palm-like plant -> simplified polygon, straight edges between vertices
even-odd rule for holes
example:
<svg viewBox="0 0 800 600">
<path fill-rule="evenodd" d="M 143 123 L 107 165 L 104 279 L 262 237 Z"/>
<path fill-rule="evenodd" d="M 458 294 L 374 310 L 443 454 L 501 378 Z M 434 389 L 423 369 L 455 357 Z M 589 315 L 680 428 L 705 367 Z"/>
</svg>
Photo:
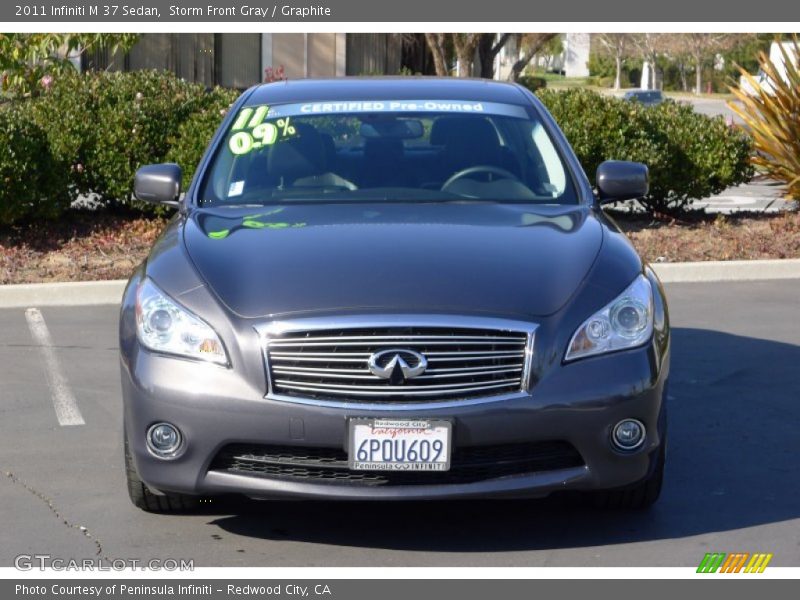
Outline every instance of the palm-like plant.
<svg viewBox="0 0 800 600">
<path fill-rule="evenodd" d="M 732 87 L 731 91 L 738 102 L 729 102 L 730 108 L 742 118 L 754 141 L 755 154 L 752 159 L 754 165 L 768 177 L 784 184 L 786 196 L 800 201 L 800 44 L 796 35 L 788 51 L 785 44 L 779 44 L 784 64 L 783 74 L 763 51 L 759 56 L 759 65 L 766 79 L 760 82 L 739 66 L 744 86 Z"/>
</svg>

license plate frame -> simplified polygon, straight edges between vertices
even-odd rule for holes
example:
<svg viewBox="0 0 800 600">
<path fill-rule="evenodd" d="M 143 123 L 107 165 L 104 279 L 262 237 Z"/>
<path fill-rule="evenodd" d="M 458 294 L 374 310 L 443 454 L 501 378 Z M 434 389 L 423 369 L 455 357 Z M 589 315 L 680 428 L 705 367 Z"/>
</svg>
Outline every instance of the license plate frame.
<svg viewBox="0 0 800 600">
<path fill-rule="evenodd" d="M 447 419 L 407 418 L 398 419 L 377 417 L 359 418 L 348 418 L 348 465 L 350 470 L 359 471 L 426 472 L 445 472 L 450 470 L 452 451 L 452 437 L 453 422 Z M 413 437 L 418 442 L 424 440 L 423 435 L 430 435 L 430 441 L 445 439 L 444 460 L 430 461 L 378 461 L 358 459 L 359 446 L 363 444 L 364 427 L 371 428 L 373 436 L 376 429 L 388 430 L 375 436 L 381 441 L 398 441 L 398 434 L 393 435 L 388 431 L 409 432 L 407 437 Z M 432 433 L 413 436 L 413 432 L 429 431 Z M 383 459 L 383 445 L 380 452 Z M 393 449 L 398 447 L 393 445 Z"/>
</svg>

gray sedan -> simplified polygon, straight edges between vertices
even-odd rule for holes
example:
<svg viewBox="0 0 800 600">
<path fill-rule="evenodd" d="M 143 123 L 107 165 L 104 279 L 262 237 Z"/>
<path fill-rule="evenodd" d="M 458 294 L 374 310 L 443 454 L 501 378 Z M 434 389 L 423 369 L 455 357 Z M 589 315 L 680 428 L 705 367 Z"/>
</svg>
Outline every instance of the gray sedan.
<svg viewBox="0 0 800 600">
<path fill-rule="evenodd" d="M 352 499 L 365 500 L 537 497 L 570 491 L 604 505 L 641 509 L 659 496 L 665 460 L 669 327 L 665 296 L 658 280 L 600 205 L 647 194 L 648 169 L 642 164 L 610 161 L 598 168 L 595 192 L 553 119 L 530 92 L 514 84 L 448 79 L 355 79 L 269 83 L 243 93 L 210 143 L 186 193 L 181 197 L 181 168 L 173 164 L 145 166 L 137 174 L 134 191 L 139 199 L 176 208 L 176 216 L 128 284 L 119 321 L 128 487 L 134 505 L 152 511 L 191 509 L 204 496 L 234 493 L 256 498 Z"/>
</svg>

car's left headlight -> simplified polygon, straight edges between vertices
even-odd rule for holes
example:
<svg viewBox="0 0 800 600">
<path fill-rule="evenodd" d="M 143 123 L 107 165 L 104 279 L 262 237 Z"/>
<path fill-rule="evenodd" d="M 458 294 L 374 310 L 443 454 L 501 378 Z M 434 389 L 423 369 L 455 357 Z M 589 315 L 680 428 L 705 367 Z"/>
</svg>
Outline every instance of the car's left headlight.
<svg viewBox="0 0 800 600">
<path fill-rule="evenodd" d="M 566 361 L 644 345 L 650 338 L 653 331 L 653 297 L 651 284 L 645 276 L 639 275 L 630 286 L 611 302 L 590 317 L 577 329 L 570 342 L 565 357 Z"/>
<path fill-rule="evenodd" d="M 138 289 L 136 307 L 137 336 L 141 344 L 153 351 L 223 365 L 228 365 L 228 359 L 223 345 L 217 333 L 206 323 L 173 300 L 158 288 L 149 278 L 145 278 Z"/>
</svg>

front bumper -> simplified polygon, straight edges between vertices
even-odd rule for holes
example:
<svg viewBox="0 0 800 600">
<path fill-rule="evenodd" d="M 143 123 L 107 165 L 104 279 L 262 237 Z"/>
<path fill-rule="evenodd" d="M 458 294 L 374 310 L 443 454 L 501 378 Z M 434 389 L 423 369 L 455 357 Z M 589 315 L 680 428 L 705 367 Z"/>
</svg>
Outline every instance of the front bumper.
<svg viewBox="0 0 800 600">
<path fill-rule="evenodd" d="M 144 482 L 156 491 L 206 495 L 236 493 L 258 498 L 385 499 L 434 499 L 482 497 L 541 497 L 557 491 L 610 489 L 631 485 L 645 478 L 652 470 L 666 431 L 664 403 L 669 353 L 653 343 L 641 348 L 578 361 L 557 367 L 533 387 L 531 392 L 493 398 L 485 402 L 443 408 L 432 405 L 414 412 L 383 410 L 379 414 L 354 404 L 351 409 L 314 406 L 266 398 L 262 390 L 250 384 L 234 370 L 151 354 L 134 343 L 124 352 L 122 374 L 126 432 L 137 471 Z M 227 444 L 244 443 L 346 449 L 348 417 L 379 417 L 450 419 L 453 423 L 453 447 L 461 447 L 559 440 L 570 442 L 583 457 L 584 466 L 528 473 L 457 484 L 362 486 L 336 482 L 311 482 L 210 470 L 213 459 Z M 145 446 L 145 432 L 151 424 L 164 420 L 180 427 L 186 441 L 182 454 L 171 460 L 156 459 Z M 615 451 L 609 442 L 612 426 L 623 418 L 635 418 L 646 424 L 646 442 L 636 451 L 628 454 Z"/>
</svg>

